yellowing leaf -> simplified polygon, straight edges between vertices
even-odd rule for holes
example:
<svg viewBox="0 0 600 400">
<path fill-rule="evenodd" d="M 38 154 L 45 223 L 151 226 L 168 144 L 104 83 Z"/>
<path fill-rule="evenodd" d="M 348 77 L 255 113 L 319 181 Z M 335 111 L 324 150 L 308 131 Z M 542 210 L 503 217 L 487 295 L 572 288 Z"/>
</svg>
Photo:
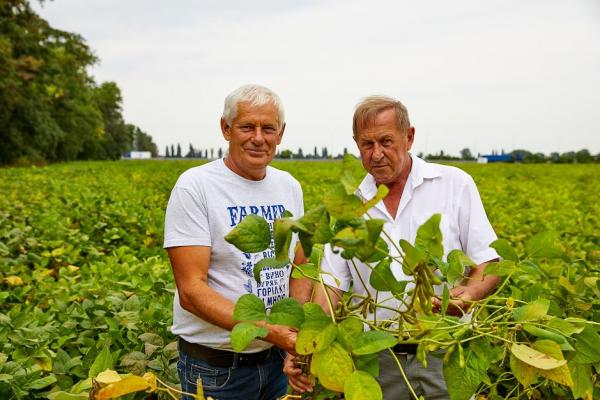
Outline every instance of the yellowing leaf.
<svg viewBox="0 0 600 400">
<path fill-rule="evenodd" d="M 155 391 L 157 387 L 157 380 L 156 376 L 152 373 L 151 372 L 147 372 L 141 377 L 144 379 L 149 383 L 150 387 L 149 391 Z"/>
<path fill-rule="evenodd" d="M 573 387 L 573 381 L 568 367 L 566 364 L 557 368 L 539 371 L 539 374 L 544 377 L 566 386 Z M 561 350 L 560 345 L 551 340 L 540 340 L 533 343 L 533 348 L 543 353 L 548 355 L 557 360 L 564 361 L 564 358 Z"/>
<path fill-rule="evenodd" d="M 526 388 L 536 381 L 536 368 L 531 366 L 514 356 L 514 354 L 510 354 L 510 367 L 511 371 L 518 381 Z"/>
<path fill-rule="evenodd" d="M 345 383 L 347 379 L 352 373 L 354 369 L 352 359 L 346 350 L 337 342 L 333 342 L 329 347 L 322 351 L 316 352 L 313 356 L 311 370 L 318 378 L 321 384 L 327 389 L 339 392 L 343 392 Z"/>
<path fill-rule="evenodd" d="M 52 371 L 52 359 L 51 359 L 48 357 L 42 357 L 36 359 L 36 364 L 41 367 L 42 370 L 47 371 Z"/>
<path fill-rule="evenodd" d="M 100 372 L 94 380 L 101 384 L 106 385 L 117 382 L 123 379 L 121 377 L 116 371 L 108 369 L 107 370 Z"/>
<path fill-rule="evenodd" d="M 126 394 L 147 390 L 151 389 L 151 385 L 144 378 L 137 376 L 127 376 L 119 381 L 108 385 L 99 390 L 95 398 L 99 400 L 117 398 Z"/>
<path fill-rule="evenodd" d="M 558 360 L 546 354 L 532 348 L 526 345 L 516 344 L 516 343 L 511 346 L 511 352 L 520 360 L 539 369 L 546 370 L 557 368 L 566 364 L 566 360 Z"/>
<path fill-rule="evenodd" d="M 12 275 L 7 277 L 5 279 L 9 286 L 20 286 L 24 285 L 24 281 L 18 276 Z"/>
</svg>

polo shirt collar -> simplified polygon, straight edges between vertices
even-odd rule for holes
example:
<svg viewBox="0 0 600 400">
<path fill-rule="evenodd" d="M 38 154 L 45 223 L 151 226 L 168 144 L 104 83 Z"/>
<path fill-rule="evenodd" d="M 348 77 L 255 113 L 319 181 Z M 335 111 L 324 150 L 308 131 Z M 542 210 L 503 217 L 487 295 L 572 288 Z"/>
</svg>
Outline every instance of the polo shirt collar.
<svg viewBox="0 0 600 400">
<path fill-rule="evenodd" d="M 441 176 L 441 173 L 435 164 L 428 163 L 422 159 L 412 154 L 411 153 L 412 162 L 412 166 L 406 183 L 413 189 L 419 186 L 427 179 L 434 179 Z M 374 197 L 377 191 L 377 186 L 374 178 L 371 174 L 367 174 L 359 186 L 356 193 L 360 197 L 365 200 L 368 200 Z"/>
</svg>

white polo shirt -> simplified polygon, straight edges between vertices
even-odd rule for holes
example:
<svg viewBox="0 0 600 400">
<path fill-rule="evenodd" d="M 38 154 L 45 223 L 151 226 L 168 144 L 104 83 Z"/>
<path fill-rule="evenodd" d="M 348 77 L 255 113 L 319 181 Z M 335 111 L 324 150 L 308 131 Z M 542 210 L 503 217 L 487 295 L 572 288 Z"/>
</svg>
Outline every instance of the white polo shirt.
<svg viewBox="0 0 600 400">
<path fill-rule="evenodd" d="M 444 260 L 452 249 L 460 249 L 478 265 L 499 257 L 489 245 L 497 238 L 487 217 L 474 181 L 467 173 L 455 167 L 429 163 L 411 154 L 413 163 L 400 202 L 395 219 L 389 214 L 382 200 L 367 213 L 371 218 L 385 220 L 384 230 L 396 245 L 392 245 L 387 237 L 381 235 L 388 243 L 391 255 L 400 257 L 397 247 L 400 239 L 414 243 L 418 227 L 437 212 L 442 215 L 440 226 L 443 237 Z M 379 302 L 396 309 L 401 305 L 389 292 L 377 292 L 369 283 L 370 271 L 377 263 L 368 266 L 357 260 L 346 260 L 335 254 L 327 244 L 322 264 L 322 270 L 332 275 L 323 274 L 324 282 L 347 292 L 352 281 L 354 293 L 365 295 L 369 292 Z M 374 177 L 368 173 L 360 185 L 356 195 L 364 199 L 370 199 L 375 196 L 377 189 Z M 397 280 L 413 280 L 405 275 L 399 262 L 394 261 L 390 267 Z M 369 314 L 368 319 L 376 317 L 379 322 L 397 314 L 393 311 L 377 308 L 377 316 Z M 436 293 L 441 295 L 443 287 L 436 287 Z M 339 286 L 331 276 L 335 276 L 339 281 Z M 358 276 L 358 272 L 363 277 L 362 282 Z"/>
</svg>

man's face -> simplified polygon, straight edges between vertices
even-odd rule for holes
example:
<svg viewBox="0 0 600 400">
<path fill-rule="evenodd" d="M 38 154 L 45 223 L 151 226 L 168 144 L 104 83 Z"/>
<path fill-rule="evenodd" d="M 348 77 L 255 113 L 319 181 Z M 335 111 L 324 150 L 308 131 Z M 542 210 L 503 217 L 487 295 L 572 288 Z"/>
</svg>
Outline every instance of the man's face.
<svg viewBox="0 0 600 400">
<path fill-rule="evenodd" d="M 379 113 L 375 119 L 373 124 L 360 129 L 355 140 L 359 149 L 363 165 L 368 172 L 373 176 L 378 184 L 390 184 L 396 181 L 401 177 L 406 178 L 411 169 L 411 160 L 408 152 L 412 145 L 414 138 L 414 128 L 409 128 L 405 132 L 401 132 L 396 123 L 396 116 L 393 109 L 388 109 Z"/>
<path fill-rule="evenodd" d="M 271 102 L 261 106 L 254 106 L 247 102 L 242 102 L 238 104 L 237 114 L 230 126 L 221 118 L 221 127 L 224 137 L 229 143 L 229 152 L 226 163 L 237 174 L 246 178 L 256 180 L 264 177 L 266 167 L 272 160 L 276 151 L 276 146 L 280 144 L 285 127 L 279 123 L 277 108 Z"/>
</svg>

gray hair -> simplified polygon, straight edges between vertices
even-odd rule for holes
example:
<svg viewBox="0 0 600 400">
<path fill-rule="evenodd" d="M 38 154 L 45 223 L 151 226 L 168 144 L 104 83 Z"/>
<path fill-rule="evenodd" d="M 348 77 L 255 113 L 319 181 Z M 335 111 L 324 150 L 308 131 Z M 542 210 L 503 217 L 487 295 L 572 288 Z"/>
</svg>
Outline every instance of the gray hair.
<svg viewBox="0 0 600 400">
<path fill-rule="evenodd" d="M 237 89 L 228 95 L 225 100 L 222 118 L 231 126 L 233 120 L 237 114 L 238 104 L 242 102 L 247 102 L 254 106 L 260 106 L 271 103 L 278 109 L 278 121 L 281 128 L 285 123 L 285 115 L 283 106 L 279 97 L 277 94 L 268 88 L 257 84 L 248 84 Z"/>
</svg>

